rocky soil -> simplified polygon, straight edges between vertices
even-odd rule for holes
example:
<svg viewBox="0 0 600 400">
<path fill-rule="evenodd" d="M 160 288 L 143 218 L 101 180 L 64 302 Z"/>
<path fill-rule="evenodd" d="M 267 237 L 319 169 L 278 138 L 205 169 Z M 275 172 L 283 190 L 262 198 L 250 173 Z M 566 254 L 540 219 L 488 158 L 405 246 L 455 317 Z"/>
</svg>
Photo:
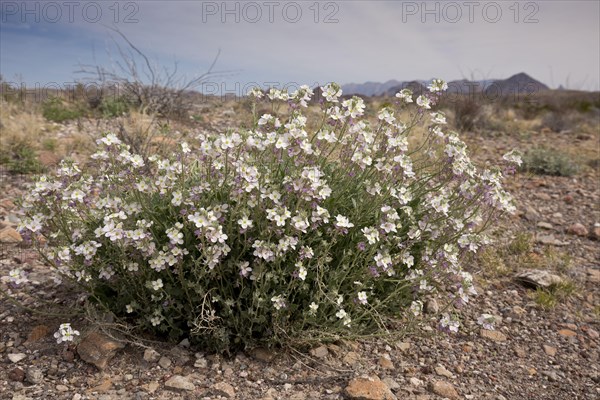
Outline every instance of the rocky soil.
<svg viewBox="0 0 600 400">
<path fill-rule="evenodd" d="M 509 186 L 518 201 L 519 214 L 505 220 L 495 231 L 501 244 L 526 231 L 535 239 L 531 257 L 543 257 L 549 249 L 566 255 L 572 260 L 568 268 L 550 265 L 549 272 L 575 283 L 575 293 L 561 300 L 554 308 L 544 309 L 534 301 L 534 290 L 513 278 L 521 266 L 510 264 L 504 273 L 490 273 L 484 262 L 472 266 L 480 293 L 462 313 L 464 326 L 460 333 L 451 335 L 438 333 L 433 323 L 423 325 L 417 333 L 392 343 L 375 340 L 338 343 L 320 346 L 306 353 L 260 349 L 225 357 L 190 348 L 185 342 L 175 345 L 151 343 L 143 347 L 123 343 L 98 332 L 94 325 L 84 320 L 52 315 L 60 304 L 68 309 L 79 301 L 76 295 L 62 291 L 33 251 L 23 246 L 15 229 L 19 214 L 14 202 L 27 188 L 30 178 L 0 174 L 0 276 L 6 276 L 11 269 L 19 267 L 29 272 L 30 291 L 13 290 L 15 297 L 26 306 L 39 312 L 31 314 L 4 298 L 0 302 L 0 399 L 104 399 L 265 399 L 418 399 L 571 400 L 600 398 L 600 212 L 599 171 L 588 168 L 577 176 L 569 178 L 519 174 Z M 527 146 L 539 138 L 490 137 L 473 136 L 466 139 L 479 150 L 482 158 L 497 157 L 509 148 Z M 68 320 L 82 333 L 79 346 L 57 344 L 52 335 L 59 324 Z M 588 137 L 580 140 L 549 133 L 544 139 L 558 146 L 598 146 L 598 137 Z M 497 316 L 496 331 L 483 330 L 474 322 L 482 312 Z M 9 289 L 5 278 L 0 284 L 3 290 Z"/>
</svg>

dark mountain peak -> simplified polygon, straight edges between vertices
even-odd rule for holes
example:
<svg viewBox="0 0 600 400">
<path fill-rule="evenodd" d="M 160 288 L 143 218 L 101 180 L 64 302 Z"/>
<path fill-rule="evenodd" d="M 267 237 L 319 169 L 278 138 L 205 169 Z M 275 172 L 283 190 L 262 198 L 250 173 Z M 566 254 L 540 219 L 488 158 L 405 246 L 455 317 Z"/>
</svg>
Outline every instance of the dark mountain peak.
<svg viewBox="0 0 600 400">
<path fill-rule="evenodd" d="M 492 95 L 507 95 L 525 93 L 529 94 L 550 89 L 547 86 L 533 78 L 524 72 L 520 72 L 504 80 L 492 79 L 473 81 L 466 79 L 455 80 L 448 82 L 448 93 L 456 93 L 469 94 L 482 92 Z M 429 81 L 421 81 L 417 80 L 409 81 L 403 81 L 389 80 L 383 83 L 375 82 L 366 82 L 362 84 L 348 84 L 342 86 L 345 95 L 357 94 L 367 96 L 393 96 L 402 89 L 409 88 L 416 94 L 420 94 L 426 91 L 426 86 Z"/>
</svg>

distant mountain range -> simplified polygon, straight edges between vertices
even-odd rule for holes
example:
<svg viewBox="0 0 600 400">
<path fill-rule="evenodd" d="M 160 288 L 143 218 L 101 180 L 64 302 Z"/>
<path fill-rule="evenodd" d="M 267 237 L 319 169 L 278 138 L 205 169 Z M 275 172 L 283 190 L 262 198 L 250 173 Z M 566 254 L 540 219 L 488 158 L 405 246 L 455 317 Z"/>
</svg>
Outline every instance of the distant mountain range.
<svg viewBox="0 0 600 400">
<path fill-rule="evenodd" d="M 534 93 L 545 90 L 549 90 L 549 87 L 531 77 L 525 73 L 520 73 L 503 80 L 499 79 L 494 79 L 470 81 L 465 79 L 452 81 L 448 82 L 448 92 L 466 94 L 483 92 L 490 96 Z M 427 81 L 422 80 L 404 81 L 390 80 L 384 83 L 376 82 L 368 82 L 360 84 L 353 83 L 342 85 L 343 95 L 350 95 L 377 96 L 393 96 L 402 89 L 409 88 L 416 94 L 420 94 L 426 91 L 431 80 Z"/>
</svg>

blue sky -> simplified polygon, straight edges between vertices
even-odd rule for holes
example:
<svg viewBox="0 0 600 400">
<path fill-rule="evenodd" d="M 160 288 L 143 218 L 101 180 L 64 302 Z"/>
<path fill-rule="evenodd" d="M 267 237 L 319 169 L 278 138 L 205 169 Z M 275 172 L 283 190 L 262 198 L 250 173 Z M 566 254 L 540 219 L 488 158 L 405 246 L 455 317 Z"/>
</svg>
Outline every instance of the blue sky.
<svg viewBox="0 0 600 400">
<path fill-rule="evenodd" d="M 215 70 L 234 71 L 212 82 L 225 91 L 235 92 L 250 82 L 281 85 L 294 83 L 320 84 L 331 81 L 343 83 L 373 81 L 425 79 L 440 77 L 448 80 L 473 77 L 477 79 L 504 78 L 519 72 L 525 72 L 552 87 L 560 85 L 575 89 L 600 90 L 600 1 L 476 1 L 472 2 L 414 1 L 237 1 L 123 1 L 114 6 L 114 1 L 75 1 L 68 4 L 63 1 L 2 1 L 0 12 L 0 72 L 6 81 L 17 82 L 23 80 L 29 85 L 67 84 L 83 77 L 74 73 L 80 64 L 99 64 L 111 68 L 119 57 L 113 41 L 116 37 L 106 26 L 118 28 L 156 64 L 169 67 L 177 60 L 181 74 L 190 77 L 205 71 L 220 48 L 221 54 Z"/>
</svg>

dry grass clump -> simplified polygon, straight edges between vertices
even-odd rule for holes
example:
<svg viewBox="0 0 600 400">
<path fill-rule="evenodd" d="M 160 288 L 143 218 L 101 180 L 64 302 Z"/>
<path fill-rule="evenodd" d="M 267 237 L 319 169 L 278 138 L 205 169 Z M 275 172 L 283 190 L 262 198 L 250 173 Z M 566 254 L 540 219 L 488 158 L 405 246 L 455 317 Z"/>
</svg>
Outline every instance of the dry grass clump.
<svg viewBox="0 0 600 400">
<path fill-rule="evenodd" d="M 38 172 L 42 169 L 37 159 L 36 152 L 47 137 L 51 129 L 42 116 L 37 113 L 31 108 L 26 108 L 12 102 L 1 101 L 0 106 L 0 147 L 2 150 L 0 157 L 0 164 L 7 166 L 8 170 L 15 173 L 21 173 Z"/>
</svg>

